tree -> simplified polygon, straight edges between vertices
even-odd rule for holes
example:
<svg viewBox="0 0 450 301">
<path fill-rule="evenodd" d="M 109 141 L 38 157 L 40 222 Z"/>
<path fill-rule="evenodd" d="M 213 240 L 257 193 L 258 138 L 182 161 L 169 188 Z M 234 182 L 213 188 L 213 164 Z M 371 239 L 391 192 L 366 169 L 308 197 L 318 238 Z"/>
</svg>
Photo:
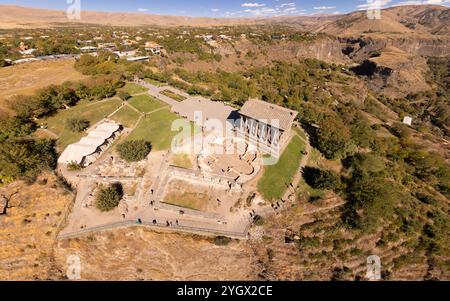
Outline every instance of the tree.
<svg viewBox="0 0 450 301">
<path fill-rule="evenodd" d="M 13 117 L 5 116 L 7 117 L 0 116 L 0 143 L 10 138 L 16 138 L 26 136 L 32 133 L 35 129 L 36 125 L 30 120 L 26 118 L 18 117 Z"/>
<path fill-rule="evenodd" d="M 332 171 L 326 170 L 322 170 L 317 168 L 311 167 L 306 166 L 303 170 L 304 177 L 307 184 L 316 189 L 325 189 L 336 190 L 340 188 L 342 184 L 340 178 L 338 174 Z"/>
<path fill-rule="evenodd" d="M 347 191 L 348 201 L 343 216 L 344 222 L 351 226 L 355 227 L 367 232 L 375 230 L 380 224 L 382 218 L 387 220 L 391 219 L 394 212 L 394 208 L 398 201 L 404 198 L 397 187 L 391 181 L 384 179 L 383 175 L 371 174 L 361 174 L 357 173 L 350 179 Z"/>
<path fill-rule="evenodd" d="M 336 159 L 341 158 L 346 155 L 349 150 L 350 132 L 343 122 L 336 116 L 329 116 L 321 120 L 319 129 L 317 131 L 317 146 L 327 159 Z"/>
<path fill-rule="evenodd" d="M 101 188 L 98 192 L 96 197 L 96 201 L 95 205 L 100 211 L 105 212 L 110 211 L 117 207 L 119 203 L 123 196 L 123 189 L 121 183 L 114 183 L 109 186 Z"/>
<path fill-rule="evenodd" d="M 89 127 L 90 123 L 88 120 L 81 118 L 76 117 L 69 119 L 67 122 L 67 124 L 69 128 L 72 132 L 79 132 L 83 131 L 87 128 Z"/>
<path fill-rule="evenodd" d="M 52 169 L 56 166 L 56 154 L 54 148 L 54 141 L 45 139 L 20 139 L 16 140 L 7 140 L 0 144 L 0 183 L 6 183 L 21 178 L 32 182 L 41 170 Z"/>
<path fill-rule="evenodd" d="M 127 92 L 123 91 L 119 91 L 117 95 L 118 95 L 118 96 L 122 101 L 126 101 L 132 96 Z"/>
<path fill-rule="evenodd" d="M 131 141 L 127 141 L 117 146 L 117 150 L 123 159 L 129 162 L 134 162 L 144 160 L 151 150 L 151 143 L 144 140 L 133 140 Z"/>
</svg>

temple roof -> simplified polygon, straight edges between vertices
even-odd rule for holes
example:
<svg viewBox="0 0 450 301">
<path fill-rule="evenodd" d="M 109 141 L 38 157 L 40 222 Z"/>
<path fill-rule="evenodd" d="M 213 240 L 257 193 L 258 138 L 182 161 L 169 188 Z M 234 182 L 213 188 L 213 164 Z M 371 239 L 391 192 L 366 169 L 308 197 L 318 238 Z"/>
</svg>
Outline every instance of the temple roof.
<svg viewBox="0 0 450 301">
<path fill-rule="evenodd" d="M 297 111 L 292 110 L 270 103 L 260 100 L 255 99 L 247 100 L 239 112 L 239 113 L 243 115 L 262 122 L 270 124 L 273 127 L 275 127 L 284 131 L 291 129 L 292 124 L 298 113 Z"/>
</svg>

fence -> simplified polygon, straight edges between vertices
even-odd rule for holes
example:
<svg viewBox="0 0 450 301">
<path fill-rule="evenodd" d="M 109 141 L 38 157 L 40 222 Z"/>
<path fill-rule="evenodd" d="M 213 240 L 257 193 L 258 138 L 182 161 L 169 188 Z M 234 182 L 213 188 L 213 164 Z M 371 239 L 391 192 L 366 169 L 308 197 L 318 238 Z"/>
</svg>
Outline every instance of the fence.
<svg viewBox="0 0 450 301">
<path fill-rule="evenodd" d="M 128 220 L 126 221 L 120 222 L 97 226 L 73 232 L 64 234 L 58 235 L 57 239 L 60 240 L 72 238 L 91 233 L 108 230 L 112 229 L 121 228 L 132 226 L 144 226 L 157 229 L 163 229 L 175 231 L 190 232 L 188 233 L 207 234 L 220 235 L 243 239 L 247 238 L 247 234 L 251 224 L 250 220 L 242 232 L 221 230 L 217 229 L 206 228 L 176 225 L 167 226 L 165 223 L 156 223 L 144 221 L 139 222 L 135 220 Z"/>
</svg>

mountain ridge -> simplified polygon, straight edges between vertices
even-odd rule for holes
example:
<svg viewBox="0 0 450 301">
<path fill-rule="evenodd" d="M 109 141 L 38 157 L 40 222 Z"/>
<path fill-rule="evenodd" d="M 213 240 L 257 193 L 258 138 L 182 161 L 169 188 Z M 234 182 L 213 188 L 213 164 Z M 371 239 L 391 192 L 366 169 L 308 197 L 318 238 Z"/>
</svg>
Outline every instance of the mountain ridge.
<svg viewBox="0 0 450 301">
<path fill-rule="evenodd" d="M 322 32 L 334 35 L 350 36 L 365 33 L 377 32 L 410 34 L 414 33 L 438 35 L 445 35 L 450 34 L 450 7 L 435 5 L 418 5 L 396 6 L 384 9 L 380 20 L 369 20 L 363 11 L 356 11 L 340 15 L 291 16 L 252 18 L 253 17 L 239 18 L 191 17 L 183 16 L 172 16 L 133 12 L 106 12 L 86 10 L 81 11 L 81 20 L 69 20 L 64 10 L 57 10 L 36 8 L 13 5 L 0 5 L 0 24 L 2 28 L 50 27 L 60 24 L 91 24 L 121 26 L 142 26 L 146 25 L 167 26 L 215 26 L 238 25 L 284 24 L 294 26 L 301 30 L 309 31 Z"/>
</svg>

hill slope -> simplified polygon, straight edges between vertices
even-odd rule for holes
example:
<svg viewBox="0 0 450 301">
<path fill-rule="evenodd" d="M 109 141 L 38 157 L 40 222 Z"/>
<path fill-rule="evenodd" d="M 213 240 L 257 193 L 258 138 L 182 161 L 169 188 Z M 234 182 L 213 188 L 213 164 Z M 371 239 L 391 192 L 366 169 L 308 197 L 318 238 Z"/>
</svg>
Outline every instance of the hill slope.
<svg viewBox="0 0 450 301">
<path fill-rule="evenodd" d="M 203 18 L 157 15 L 141 13 L 113 13 L 93 11 L 81 11 L 81 20 L 69 20 L 66 15 L 66 11 L 23 7 L 11 5 L 0 5 L 0 28 L 18 28 L 49 27 L 56 23 L 65 24 L 72 22 L 90 24 L 125 26 L 153 25 L 164 26 L 179 26 L 183 25 L 200 26 L 213 26 L 243 24 L 255 24 L 257 21 L 253 19 Z"/>
<path fill-rule="evenodd" d="M 347 36 L 353 36 L 361 34 L 386 33 L 408 35 L 447 35 L 450 33 L 449 29 L 450 17 L 450 8 L 434 5 L 412 5 L 410 6 L 398 6 L 382 10 L 381 19 L 369 19 L 365 11 L 354 12 L 343 16 L 335 21 L 327 23 L 316 30 L 322 32 L 334 35 Z"/>
<path fill-rule="evenodd" d="M 325 15 L 264 18 L 216 18 L 173 16 L 167 16 L 142 13 L 113 13 L 83 10 L 81 14 L 81 20 L 68 20 L 65 11 L 23 7 L 12 5 L 0 5 L 0 28 L 21 28 L 44 27 L 74 23 L 126 26 L 155 25 L 160 26 L 180 26 L 184 25 L 197 26 L 247 25 L 254 24 L 285 24 L 297 27 L 301 30 L 323 32 L 334 35 L 347 36 L 358 35 L 366 33 L 387 33 L 433 35 L 448 35 L 450 31 L 450 8 L 437 5 L 415 5 L 394 7 L 382 10 L 381 20 L 371 20 L 367 18 L 366 12 L 362 11 L 353 12 L 345 15 Z"/>
</svg>

